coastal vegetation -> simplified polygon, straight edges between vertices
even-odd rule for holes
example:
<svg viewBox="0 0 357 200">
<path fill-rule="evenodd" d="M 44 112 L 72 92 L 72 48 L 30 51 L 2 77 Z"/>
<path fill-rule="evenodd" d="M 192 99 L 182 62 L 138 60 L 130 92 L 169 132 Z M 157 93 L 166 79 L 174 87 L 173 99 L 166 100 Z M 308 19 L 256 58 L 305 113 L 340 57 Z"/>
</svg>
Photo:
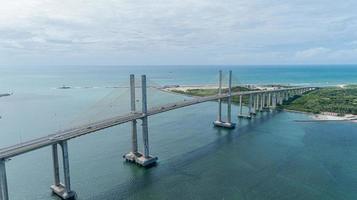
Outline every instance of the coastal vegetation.
<svg viewBox="0 0 357 200">
<path fill-rule="evenodd" d="M 340 115 L 348 114 L 352 114 L 357 115 L 357 85 L 348 85 L 341 87 L 331 87 L 321 88 L 317 90 L 309 92 L 301 96 L 295 96 L 286 101 L 280 106 L 278 108 L 291 110 L 298 111 L 314 113 L 316 114 L 324 112 L 330 112 L 337 113 Z M 173 92 L 193 96 L 203 96 L 216 95 L 219 91 L 216 89 L 189 89 L 184 91 L 180 90 L 170 90 Z M 234 92 L 242 91 L 246 91 L 253 90 L 245 87 L 235 87 L 231 89 Z M 232 98 L 232 103 L 239 103 L 239 98 L 240 97 L 236 96 Z M 243 104 L 247 104 L 248 100 L 246 95 L 243 99 Z M 227 89 L 223 89 L 223 93 L 227 93 Z"/>
<path fill-rule="evenodd" d="M 298 96 L 284 102 L 285 103 L 281 107 L 285 109 L 309 112 L 317 114 L 323 112 L 332 112 L 337 113 L 341 115 L 348 114 L 352 114 L 357 115 L 357 85 L 349 85 L 342 87 L 335 87 L 321 88 L 317 90 L 307 93 L 300 97 Z"/>
<path fill-rule="evenodd" d="M 199 88 L 201 89 L 188 89 L 184 91 L 183 90 L 179 90 L 175 89 L 171 90 L 173 92 L 182 94 L 192 96 L 197 96 L 202 97 L 206 96 L 217 95 L 218 93 L 218 89 L 214 89 L 210 88 L 208 90 L 207 88 L 203 89 Z M 237 86 L 233 87 L 232 88 L 232 92 L 250 91 L 250 89 L 245 87 Z M 222 88 L 222 93 L 227 93 L 229 89 L 225 88 L 223 90 Z"/>
<path fill-rule="evenodd" d="M 190 96 L 202 97 L 206 96 L 217 95 L 218 93 L 218 89 L 211 89 L 213 88 L 206 89 L 208 88 L 204 89 L 200 88 L 201 89 L 195 89 L 179 90 L 175 89 L 171 90 L 173 92 Z M 238 86 L 234 86 L 236 87 L 232 87 L 232 92 L 239 92 L 246 91 L 250 91 L 255 90 L 246 87 Z M 232 103 L 239 103 L 239 98 L 238 96 L 234 96 L 232 99 Z M 247 104 L 248 102 L 248 98 L 247 96 L 243 96 L 242 102 L 244 103 L 242 104 Z M 223 90 L 222 88 L 222 93 L 227 93 L 229 89 L 225 88 Z"/>
</svg>

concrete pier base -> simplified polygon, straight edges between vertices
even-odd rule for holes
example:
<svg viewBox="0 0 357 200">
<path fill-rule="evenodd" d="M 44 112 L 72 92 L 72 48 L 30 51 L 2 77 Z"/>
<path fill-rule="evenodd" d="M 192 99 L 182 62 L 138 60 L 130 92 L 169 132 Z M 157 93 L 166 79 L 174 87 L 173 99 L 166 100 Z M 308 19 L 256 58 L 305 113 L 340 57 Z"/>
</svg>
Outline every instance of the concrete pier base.
<svg viewBox="0 0 357 200">
<path fill-rule="evenodd" d="M 73 191 L 66 192 L 66 189 L 64 185 L 62 184 L 58 184 L 60 185 L 52 185 L 51 188 L 53 193 L 58 196 L 62 199 L 67 200 L 75 200 L 76 198 L 76 193 Z"/>
<path fill-rule="evenodd" d="M 235 125 L 237 124 L 233 123 L 219 121 L 215 121 L 213 122 L 214 126 L 219 127 L 227 128 L 231 129 L 235 128 Z"/>
<path fill-rule="evenodd" d="M 145 157 L 142 153 L 138 152 L 134 153 L 133 152 L 129 152 L 129 153 L 123 156 L 124 157 L 126 161 L 138 164 L 139 165 L 145 167 L 151 166 L 157 163 L 158 157 L 153 157 L 155 156 L 150 155 L 147 157 Z"/>
<path fill-rule="evenodd" d="M 270 108 L 268 107 L 263 107 L 261 111 L 262 112 L 269 112 L 270 110 Z"/>
<path fill-rule="evenodd" d="M 77 198 L 76 192 L 71 189 L 70 174 L 69 165 L 68 148 L 67 141 L 62 141 L 58 144 L 61 146 L 62 150 L 63 173 L 64 179 L 64 183 L 60 183 L 59 163 L 57 147 L 57 144 L 53 144 L 52 147 L 52 152 L 54 168 L 54 180 L 55 178 L 54 184 L 49 188 L 51 188 L 53 193 L 62 199 L 67 200 L 73 200 Z"/>
<path fill-rule="evenodd" d="M 252 119 L 252 116 L 250 115 L 246 115 L 240 114 L 239 113 L 238 118 L 248 119 Z"/>
</svg>

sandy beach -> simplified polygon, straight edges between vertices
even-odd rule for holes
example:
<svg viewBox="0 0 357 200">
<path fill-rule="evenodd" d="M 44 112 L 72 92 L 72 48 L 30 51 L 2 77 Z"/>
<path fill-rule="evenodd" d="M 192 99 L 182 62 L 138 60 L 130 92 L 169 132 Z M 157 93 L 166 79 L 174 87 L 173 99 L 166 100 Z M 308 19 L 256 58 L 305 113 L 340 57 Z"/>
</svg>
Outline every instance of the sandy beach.
<svg viewBox="0 0 357 200">
<path fill-rule="evenodd" d="M 313 114 L 313 119 L 318 120 L 335 121 L 350 121 L 357 122 L 357 115 L 347 114 L 349 115 L 341 116 L 337 116 L 325 114 L 315 114 L 314 116 Z"/>
<path fill-rule="evenodd" d="M 187 90 L 196 89 L 215 89 L 219 88 L 215 85 L 179 85 L 175 86 L 169 86 L 164 88 L 164 90 L 169 91 L 170 91 L 170 92 L 175 90 L 177 91 L 181 91 L 186 92 Z M 228 87 L 221 87 L 224 89 Z"/>
</svg>

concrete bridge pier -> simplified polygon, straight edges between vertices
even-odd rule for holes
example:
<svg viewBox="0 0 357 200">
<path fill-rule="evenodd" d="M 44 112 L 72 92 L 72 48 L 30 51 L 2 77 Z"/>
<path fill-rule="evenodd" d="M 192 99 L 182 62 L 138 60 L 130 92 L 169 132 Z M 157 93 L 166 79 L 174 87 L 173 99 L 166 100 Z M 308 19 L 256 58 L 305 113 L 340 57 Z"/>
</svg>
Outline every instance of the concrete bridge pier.
<svg viewBox="0 0 357 200">
<path fill-rule="evenodd" d="M 142 109 L 143 117 L 141 118 L 142 122 L 142 130 L 144 149 L 144 153 L 141 153 L 137 151 L 137 144 L 136 121 L 134 122 L 133 120 L 132 131 L 132 151 L 125 155 L 124 154 L 124 158 L 128 161 L 133 162 L 141 166 L 146 167 L 151 166 L 156 163 L 156 162 L 158 158 L 151 155 L 150 156 L 149 149 L 148 124 L 147 107 L 147 91 L 146 76 L 142 74 L 141 78 L 142 92 Z M 131 99 L 132 111 L 135 110 L 135 94 L 131 94 Z M 133 78 L 131 76 L 131 93 L 135 92 L 135 81 L 132 81 Z"/>
<path fill-rule="evenodd" d="M 69 165 L 68 148 L 67 141 L 62 141 L 58 143 L 61 147 L 62 151 L 63 173 L 64 179 L 64 183 L 60 182 L 59 164 L 58 155 L 57 144 L 53 144 L 52 147 L 52 154 L 54 169 L 54 185 L 51 186 L 52 192 L 56 195 L 65 200 L 71 200 L 76 199 L 76 195 L 75 191 L 71 190 L 70 175 Z"/>
<path fill-rule="evenodd" d="M 250 114 L 252 115 L 256 115 L 256 110 L 257 108 L 256 101 L 257 103 L 256 99 L 256 95 L 253 94 L 252 97 L 252 109 Z"/>
<path fill-rule="evenodd" d="M 248 111 L 250 115 L 252 112 L 253 97 L 253 95 L 251 94 L 249 95 L 248 106 Z"/>
<path fill-rule="evenodd" d="M 0 200 L 9 200 L 8 193 L 7 179 L 6 174 L 5 159 L 0 159 Z"/>
<path fill-rule="evenodd" d="M 283 93 L 282 92 L 278 92 L 278 101 L 279 105 L 282 105 L 283 103 Z"/>
<path fill-rule="evenodd" d="M 284 93 L 284 100 L 287 101 L 289 100 L 289 92 L 287 91 L 285 92 Z"/>
<path fill-rule="evenodd" d="M 240 106 L 239 111 L 238 118 L 244 118 L 251 119 L 252 103 L 252 96 L 250 93 L 249 97 L 248 106 L 248 114 L 243 114 L 242 107 L 242 95 L 240 95 Z"/>
<path fill-rule="evenodd" d="M 222 121 L 222 100 L 220 99 L 218 99 L 219 107 L 217 120 L 213 122 L 214 126 L 219 127 L 227 128 L 231 129 L 235 128 L 235 124 L 231 122 L 231 111 L 232 95 L 231 97 L 232 91 L 232 72 L 230 69 L 229 74 L 228 92 L 227 103 L 227 122 Z M 221 95 L 222 93 L 222 71 L 219 71 L 219 84 L 218 95 Z"/>
<path fill-rule="evenodd" d="M 276 93 L 273 93 L 272 96 L 272 108 L 275 109 L 276 107 L 277 101 L 277 97 Z"/>
<path fill-rule="evenodd" d="M 280 92 L 277 92 L 276 95 L 276 103 L 277 101 L 276 105 L 280 105 Z"/>
<path fill-rule="evenodd" d="M 221 122 L 222 120 L 222 99 L 218 99 L 218 111 L 217 120 L 215 121 Z M 222 72 L 220 69 L 219 74 L 219 80 L 218 95 L 221 95 L 222 93 Z"/>
<path fill-rule="evenodd" d="M 136 110 L 135 89 L 135 78 L 134 74 L 131 74 L 130 77 L 130 91 L 131 107 L 131 111 L 133 114 Z M 137 120 L 133 120 L 132 123 L 132 149 L 131 153 L 133 154 L 137 154 L 138 150 L 137 135 Z"/>
<path fill-rule="evenodd" d="M 143 155 L 138 152 L 137 133 L 137 120 L 133 120 L 131 124 L 131 130 L 132 134 L 131 135 L 132 143 L 132 147 L 131 152 L 130 152 L 123 156 L 127 161 L 135 162 L 136 158 L 141 156 Z M 131 111 L 132 113 L 136 112 L 136 102 L 135 92 L 136 94 L 135 87 L 135 76 L 136 75 L 132 74 L 130 76 L 130 99 Z"/>
<path fill-rule="evenodd" d="M 267 95 L 268 94 L 264 93 L 262 95 L 262 111 L 265 111 L 267 106 Z"/>
<path fill-rule="evenodd" d="M 256 94 L 256 112 L 260 112 L 261 111 L 260 108 L 260 100 L 261 102 L 260 98 L 261 100 L 260 94 Z"/>
<path fill-rule="evenodd" d="M 264 109 L 265 111 L 269 111 L 269 93 L 264 93 Z"/>
<path fill-rule="evenodd" d="M 239 112 L 238 116 L 241 116 L 242 114 L 242 95 L 240 95 L 239 98 Z"/>
<path fill-rule="evenodd" d="M 260 94 L 260 109 L 259 107 L 260 112 L 263 112 L 264 110 L 264 93 Z"/>
<path fill-rule="evenodd" d="M 138 164 L 144 167 L 150 166 L 156 163 L 156 162 L 158 158 L 153 156 L 149 154 L 149 144 L 148 129 L 148 125 L 147 106 L 147 91 L 146 76 L 144 75 L 141 76 L 142 88 L 142 112 L 144 116 L 143 115 L 142 122 L 142 131 L 144 147 L 144 152 L 143 156 L 137 157 L 136 162 Z"/>
</svg>

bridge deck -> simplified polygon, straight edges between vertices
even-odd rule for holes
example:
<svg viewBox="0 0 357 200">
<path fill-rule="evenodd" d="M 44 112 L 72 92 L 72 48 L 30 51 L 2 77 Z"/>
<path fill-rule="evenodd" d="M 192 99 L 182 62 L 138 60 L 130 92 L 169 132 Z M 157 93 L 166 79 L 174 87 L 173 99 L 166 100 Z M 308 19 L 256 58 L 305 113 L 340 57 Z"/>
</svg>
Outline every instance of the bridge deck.
<svg viewBox="0 0 357 200">
<path fill-rule="evenodd" d="M 0 149 L 0 159 L 7 159 L 31 151 L 57 143 L 61 141 L 65 141 L 71 139 L 94 132 L 114 126 L 128 122 L 133 120 L 142 118 L 144 114 L 140 112 L 130 113 L 100 121 L 95 122 L 83 125 L 78 127 L 60 131 L 49 135 L 25 142 L 4 148 Z M 165 105 L 154 107 L 148 110 L 147 114 L 148 116 L 157 114 L 180 108 L 209 101 L 227 98 L 229 94 L 224 94 L 220 95 L 216 95 L 204 97 L 199 97 L 194 99 L 181 101 L 181 102 L 165 104 Z M 310 87 L 296 87 L 292 88 L 264 91 L 255 91 L 235 92 L 230 96 L 236 96 L 254 94 L 270 92 L 275 92 L 296 90 L 301 89 L 312 88 Z"/>
</svg>

